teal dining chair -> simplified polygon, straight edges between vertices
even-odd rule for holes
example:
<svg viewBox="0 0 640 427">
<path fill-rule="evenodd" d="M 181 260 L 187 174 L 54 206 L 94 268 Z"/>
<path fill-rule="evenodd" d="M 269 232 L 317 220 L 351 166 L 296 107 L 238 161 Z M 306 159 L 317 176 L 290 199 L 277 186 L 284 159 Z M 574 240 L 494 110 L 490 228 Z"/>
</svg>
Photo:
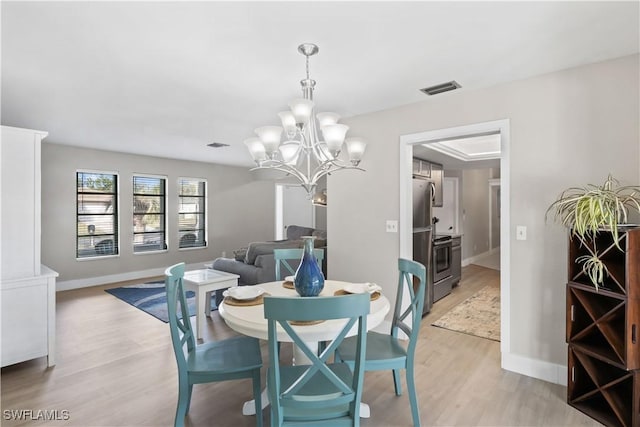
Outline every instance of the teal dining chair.
<svg viewBox="0 0 640 427">
<path fill-rule="evenodd" d="M 424 302 L 426 283 L 426 270 L 425 266 L 417 262 L 402 258 L 398 260 L 399 278 L 394 312 L 390 334 L 382 334 L 372 331 L 368 332 L 367 337 L 366 359 L 364 367 L 365 371 L 392 370 L 396 396 L 401 394 L 400 370 L 405 368 L 408 392 L 414 426 L 420 426 L 420 416 L 414 378 L 414 358 L 421 321 Z M 358 341 L 348 337 L 338 348 L 336 355 L 336 359 L 354 366 L 357 353 Z M 402 345 L 398 338 L 399 330 L 409 337 L 407 348 Z M 405 289 L 410 297 L 410 303 L 406 309 L 402 310 L 402 300 Z M 409 325 L 404 321 L 411 315 L 411 321 Z"/>
<path fill-rule="evenodd" d="M 303 249 L 274 249 L 275 271 L 275 280 L 283 280 L 281 273 L 281 263 L 289 274 L 294 275 L 296 271 L 288 261 L 293 260 L 299 261 L 302 257 Z M 322 262 L 324 258 L 324 249 L 314 249 L 314 254 L 320 267 L 322 268 Z"/>
<path fill-rule="evenodd" d="M 262 365 L 262 360 L 259 343 L 256 338 L 238 337 L 196 345 L 184 292 L 183 283 L 185 264 L 179 263 L 166 269 L 165 276 L 169 323 L 174 353 L 177 361 L 179 390 L 177 407 L 174 426 L 184 426 L 184 419 L 189 410 L 193 386 L 195 384 L 250 378 L 253 382 L 253 393 L 257 408 L 261 408 L 261 392 L 260 369 Z M 256 423 L 258 427 L 262 426 L 262 411 L 256 411 Z"/>
<path fill-rule="evenodd" d="M 269 366 L 267 376 L 267 385 L 271 406 L 271 426 L 305 425 L 322 426 L 358 426 L 360 419 L 359 413 L 364 372 L 363 368 L 366 343 L 367 318 L 370 308 L 370 297 L 367 293 L 344 296 L 288 298 L 268 296 L 264 298 L 264 315 L 268 323 Z M 319 356 L 295 330 L 310 327 L 306 325 L 292 326 L 290 322 L 310 322 L 331 319 L 345 319 L 344 326 L 340 325 L 336 330 L 336 336 Z M 310 361 L 311 365 L 279 366 L 277 327 L 282 328 Z M 355 327 L 357 321 L 356 351 L 352 369 L 345 363 L 326 363 L 328 358 L 335 350 L 350 330 Z"/>
</svg>

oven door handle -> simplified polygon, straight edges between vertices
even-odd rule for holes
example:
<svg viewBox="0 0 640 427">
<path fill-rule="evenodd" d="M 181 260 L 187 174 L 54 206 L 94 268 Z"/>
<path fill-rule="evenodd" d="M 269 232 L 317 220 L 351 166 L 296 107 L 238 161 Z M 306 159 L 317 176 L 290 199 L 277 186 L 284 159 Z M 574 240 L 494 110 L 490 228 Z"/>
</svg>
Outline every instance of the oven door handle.
<svg viewBox="0 0 640 427">
<path fill-rule="evenodd" d="M 452 243 L 452 240 L 448 240 L 444 241 L 439 241 L 434 242 L 434 247 L 449 245 L 453 244 Z"/>
</svg>

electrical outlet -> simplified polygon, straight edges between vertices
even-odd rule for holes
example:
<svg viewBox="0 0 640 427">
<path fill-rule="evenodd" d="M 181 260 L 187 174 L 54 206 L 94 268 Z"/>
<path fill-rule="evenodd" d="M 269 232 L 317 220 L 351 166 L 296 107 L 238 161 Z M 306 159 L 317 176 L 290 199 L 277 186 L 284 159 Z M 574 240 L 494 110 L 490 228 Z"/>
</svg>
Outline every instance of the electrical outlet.
<svg viewBox="0 0 640 427">
<path fill-rule="evenodd" d="M 527 227 L 525 226 L 517 226 L 516 229 L 516 240 L 523 240 L 523 241 L 527 239 Z"/>
<path fill-rule="evenodd" d="M 387 220 L 386 223 L 386 232 L 395 233 L 399 232 L 398 231 L 398 221 L 396 220 Z"/>
</svg>

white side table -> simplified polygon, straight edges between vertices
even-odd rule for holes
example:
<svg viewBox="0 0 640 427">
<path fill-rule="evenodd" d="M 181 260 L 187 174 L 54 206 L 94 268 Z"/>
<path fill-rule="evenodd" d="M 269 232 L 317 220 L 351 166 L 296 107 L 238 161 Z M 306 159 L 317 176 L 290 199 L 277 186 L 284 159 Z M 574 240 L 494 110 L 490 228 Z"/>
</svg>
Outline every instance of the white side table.
<svg viewBox="0 0 640 427">
<path fill-rule="evenodd" d="M 201 339 L 203 330 L 205 325 L 205 316 L 210 317 L 211 307 L 211 292 L 235 286 L 238 284 L 238 275 L 206 268 L 208 269 L 203 269 L 188 271 L 184 273 L 183 283 L 186 289 L 194 292 L 196 300 L 196 331 L 197 339 Z"/>
</svg>

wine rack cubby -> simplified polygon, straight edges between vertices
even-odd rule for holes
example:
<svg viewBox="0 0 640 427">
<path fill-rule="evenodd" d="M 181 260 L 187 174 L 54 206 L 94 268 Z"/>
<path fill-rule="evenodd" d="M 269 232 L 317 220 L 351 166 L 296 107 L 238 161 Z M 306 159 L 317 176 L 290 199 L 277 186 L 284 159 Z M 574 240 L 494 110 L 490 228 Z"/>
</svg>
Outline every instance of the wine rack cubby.
<svg viewBox="0 0 640 427">
<path fill-rule="evenodd" d="M 640 344 L 637 330 L 640 325 L 640 228 L 620 229 L 616 245 L 613 234 L 605 231 L 598 233 L 595 238 L 585 243 L 575 238 L 570 240 L 567 292 L 567 319 L 566 338 L 569 345 L 568 363 L 569 371 L 567 400 L 569 404 L 607 426 L 640 427 Z M 580 264 L 575 262 L 578 257 L 595 253 L 604 263 L 607 271 L 603 283 L 596 289 Z"/>
</svg>

